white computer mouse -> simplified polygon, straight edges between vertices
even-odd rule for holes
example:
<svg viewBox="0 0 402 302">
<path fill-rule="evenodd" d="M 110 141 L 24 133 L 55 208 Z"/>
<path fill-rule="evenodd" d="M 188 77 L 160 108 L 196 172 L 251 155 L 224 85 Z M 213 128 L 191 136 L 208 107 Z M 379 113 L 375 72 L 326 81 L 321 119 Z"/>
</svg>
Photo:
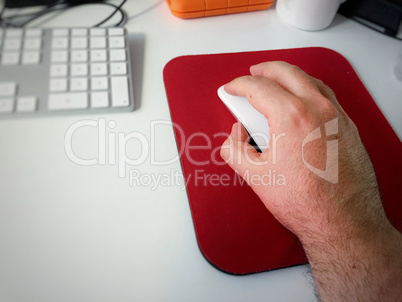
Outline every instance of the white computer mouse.
<svg viewBox="0 0 402 302">
<path fill-rule="evenodd" d="M 269 140 L 269 129 L 268 120 L 258 111 L 253 107 L 245 97 L 238 96 L 234 96 L 229 94 L 224 90 L 224 86 L 222 86 L 217 90 L 218 95 L 223 102 L 232 113 L 238 121 L 242 123 L 245 128 L 253 139 L 261 151 L 264 152 L 267 148 Z"/>
</svg>

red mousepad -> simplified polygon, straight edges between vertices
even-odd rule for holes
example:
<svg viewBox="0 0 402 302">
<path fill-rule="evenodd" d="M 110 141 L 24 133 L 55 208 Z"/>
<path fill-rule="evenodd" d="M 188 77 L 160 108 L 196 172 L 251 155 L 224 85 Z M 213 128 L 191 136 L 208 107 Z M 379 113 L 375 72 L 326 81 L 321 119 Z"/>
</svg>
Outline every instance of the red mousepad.
<svg viewBox="0 0 402 302">
<path fill-rule="evenodd" d="M 324 48 L 293 49 L 206 55 L 185 56 L 172 59 L 164 68 L 164 81 L 182 167 L 194 225 L 199 247 L 206 259 L 213 265 L 223 271 L 234 274 L 248 274 L 306 263 L 307 259 L 299 240 L 274 218 L 250 188 L 221 159 L 219 153 L 220 147 L 230 131 L 235 119 L 218 97 L 217 92 L 218 87 L 239 76 L 248 74 L 251 65 L 267 61 L 281 60 L 297 65 L 311 75 L 322 80 L 334 90 L 340 103 L 359 129 L 362 140 L 370 155 L 376 172 L 386 212 L 393 225 L 402 232 L 402 202 L 400 189 L 402 176 L 402 143 L 387 121 L 347 60 L 337 52 Z"/>
</svg>

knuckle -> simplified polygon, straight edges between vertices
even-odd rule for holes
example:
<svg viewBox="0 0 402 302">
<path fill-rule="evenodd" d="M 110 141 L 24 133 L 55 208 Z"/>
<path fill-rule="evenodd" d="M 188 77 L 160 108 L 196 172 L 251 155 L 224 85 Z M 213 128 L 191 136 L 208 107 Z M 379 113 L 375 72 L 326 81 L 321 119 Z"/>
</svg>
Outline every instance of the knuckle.
<svg viewBox="0 0 402 302">
<path fill-rule="evenodd" d="M 319 113 L 330 118 L 334 118 L 338 116 L 338 112 L 334 105 L 328 99 L 324 97 L 322 97 L 322 99 L 318 102 L 317 107 L 319 111 Z"/>
<path fill-rule="evenodd" d="M 321 80 L 317 80 L 318 83 L 320 88 L 319 88 L 322 94 L 323 94 L 332 101 L 335 102 L 337 102 L 336 96 L 334 91 L 322 81 Z"/>
<path fill-rule="evenodd" d="M 317 78 L 314 78 L 318 85 L 322 86 L 326 86 L 323 81 Z"/>
<path fill-rule="evenodd" d="M 292 76 L 298 81 L 299 89 L 313 93 L 318 90 L 317 83 L 314 78 L 309 75 L 299 67 L 294 65 L 293 64 L 291 68 L 292 72 Z"/>
<path fill-rule="evenodd" d="M 301 68 L 295 65 L 291 65 L 290 68 L 291 71 L 293 75 L 297 77 L 304 76 L 305 73 L 304 72 Z"/>
<path fill-rule="evenodd" d="M 266 80 L 265 78 L 260 76 L 256 76 L 253 80 L 255 81 L 254 91 L 254 95 L 257 96 L 263 97 L 264 96 L 269 92 L 269 89 L 267 89 Z M 250 98 L 252 97 L 251 95 Z"/>
<path fill-rule="evenodd" d="M 303 125 L 307 123 L 309 119 L 309 115 L 306 107 L 302 101 L 296 98 L 291 100 L 288 104 L 287 112 L 290 120 L 295 124 L 299 125 Z"/>
<path fill-rule="evenodd" d="M 302 91 L 306 92 L 304 93 L 308 93 L 311 95 L 315 95 L 317 91 L 317 88 L 314 82 L 310 79 L 306 78 L 301 78 L 303 79 L 300 79 L 299 89 Z"/>
<path fill-rule="evenodd" d="M 324 89 L 325 89 L 327 94 L 332 97 L 334 98 L 336 97 L 334 91 L 328 86 L 324 84 Z"/>
</svg>

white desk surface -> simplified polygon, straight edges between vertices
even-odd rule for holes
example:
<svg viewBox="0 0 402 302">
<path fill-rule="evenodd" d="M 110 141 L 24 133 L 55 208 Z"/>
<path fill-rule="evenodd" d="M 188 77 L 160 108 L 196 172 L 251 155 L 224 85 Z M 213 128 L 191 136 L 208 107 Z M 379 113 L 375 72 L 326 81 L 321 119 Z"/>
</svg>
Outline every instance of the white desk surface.
<svg viewBox="0 0 402 302">
<path fill-rule="evenodd" d="M 0 302 L 28 301 L 32 302 L 71 301 L 313 301 L 315 297 L 306 266 L 302 266 L 245 276 L 232 276 L 217 270 L 206 261 L 198 249 L 186 194 L 181 185 L 159 186 L 155 190 L 148 186 L 130 186 L 128 177 L 119 179 L 117 164 L 79 166 L 70 161 L 64 152 L 64 137 L 69 126 L 82 119 L 116 121 L 116 129 L 107 129 L 107 133 L 128 133 L 139 132 L 150 138 L 152 120 L 170 121 L 162 74 L 163 67 L 171 59 L 180 55 L 232 52 L 318 46 L 331 48 L 341 53 L 349 60 L 395 130 L 402 137 L 402 84 L 393 77 L 393 67 L 402 43 L 372 31 L 338 15 L 329 29 L 318 32 L 305 32 L 294 29 L 280 22 L 274 8 L 264 11 L 190 20 L 182 20 L 172 16 L 165 1 L 136 0 L 127 2 L 124 8 L 131 18 L 126 26 L 133 37 L 134 53 L 136 57 L 135 85 L 138 105 L 135 112 L 105 116 L 80 115 L 4 120 L 0 122 Z M 73 9 L 41 25 L 45 27 L 64 26 L 92 26 L 111 11 L 102 5 Z M 97 128 L 85 127 L 75 133 L 73 143 L 74 152 L 83 158 L 92 158 L 98 155 Z M 173 158 L 177 151 L 171 126 L 160 126 L 155 137 L 157 160 Z M 165 166 L 152 166 L 149 156 L 144 163 L 135 167 L 127 166 L 127 170 L 136 169 L 143 175 L 181 173 L 179 161 Z M 132 139 L 127 145 L 127 154 L 133 158 L 138 157 L 141 145 Z"/>
</svg>

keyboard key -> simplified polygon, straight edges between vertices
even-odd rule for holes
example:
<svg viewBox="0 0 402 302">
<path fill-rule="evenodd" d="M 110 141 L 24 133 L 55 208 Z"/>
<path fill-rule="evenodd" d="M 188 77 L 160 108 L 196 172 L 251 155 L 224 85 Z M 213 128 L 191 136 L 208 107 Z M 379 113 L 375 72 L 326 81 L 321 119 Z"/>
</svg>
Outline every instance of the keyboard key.
<svg viewBox="0 0 402 302">
<path fill-rule="evenodd" d="M 127 73 L 127 67 L 126 63 L 114 63 L 110 64 L 110 71 L 111 75 L 126 75 Z"/>
<path fill-rule="evenodd" d="M 5 96 L 13 96 L 16 94 L 17 90 L 17 83 L 15 82 L 3 82 L 1 83 L 0 84 L 0 97 Z"/>
<path fill-rule="evenodd" d="M 108 88 L 108 78 L 106 77 L 96 77 L 91 79 L 91 90 L 107 90 Z"/>
<path fill-rule="evenodd" d="M 25 32 L 25 36 L 28 37 L 40 37 L 42 34 L 42 30 L 40 29 L 26 29 Z"/>
<path fill-rule="evenodd" d="M 6 98 L 8 99 L 0 99 L 0 114 L 10 113 L 13 112 L 14 102 L 14 100 L 10 98 Z"/>
<path fill-rule="evenodd" d="M 28 97 L 19 97 L 17 100 L 17 104 L 16 111 L 19 112 L 32 112 L 36 111 L 37 101 L 36 97 L 26 96 Z"/>
<path fill-rule="evenodd" d="M 27 50 L 37 50 L 41 48 L 41 39 L 31 38 L 33 39 L 26 39 L 24 42 L 24 49 Z"/>
<path fill-rule="evenodd" d="M 50 81 L 49 90 L 52 92 L 65 92 L 67 89 L 67 79 L 63 79 L 65 78 L 61 79 L 51 79 Z"/>
<path fill-rule="evenodd" d="M 67 38 L 54 38 L 52 41 L 52 48 L 55 49 L 67 49 L 69 44 L 68 42 L 69 42 Z"/>
<path fill-rule="evenodd" d="M 69 30 L 67 29 L 53 29 L 52 31 L 52 35 L 55 36 L 68 36 L 69 32 Z"/>
<path fill-rule="evenodd" d="M 90 55 L 91 61 L 92 62 L 102 62 L 106 61 L 106 51 L 104 50 L 92 50 Z"/>
<path fill-rule="evenodd" d="M 8 38 L 17 38 L 22 37 L 23 31 L 22 29 L 7 29 L 5 32 L 5 37 Z"/>
<path fill-rule="evenodd" d="M 22 64 L 32 65 L 41 63 L 40 62 L 40 52 L 24 52 L 22 56 Z"/>
<path fill-rule="evenodd" d="M 72 29 L 71 34 L 71 35 L 75 37 L 76 36 L 87 36 L 88 32 L 87 29 Z"/>
<path fill-rule="evenodd" d="M 109 47 L 112 48 L 124 48 L 125 46 L 125 42 L 124 37 L 110 37 L 109 40 Z"/>
<path fill-rule="evenodd" d="M 108 92 L 95 92 L 91 93 L 91 107 L 94 108 L 105 108 L 109 106 L 109 99 Z"/>
<path fill-rule="evenodd" d="M 102 109 L 106 112 L 121 111 L 112 108 L 132 109 L 131 71 L 128 65 L 129 54 L 128 49 L 129 45 L 124 28 L 65 28 L 51 29 L 25 28 L 0 29 L 0 97 L 0 120 L 7 115 L 21 115 L 37 114 L 37 112 L 50 114 L 54 111 L 71 110 L 75 109 L 89 112 Z M 46 82 L 40 81 L 34 85 L 32 81 L 35 77 L 42 78 Z"/>
<path fill-rule="evenodd" d="M 3 49 L 7 51 L 12 50 L 18 50 L 20 49 L 22 44 L 22 40 L 20 39 L 6 39 L 4 42 L 4 44 Z"/>
<path fill-rule="evenodd" d="M 53 64 L 55 65 L 51 65 L 50 70 L 50 75 L 53 77 L 64 77 L 68 75 L 68 69 L 66 64 Z"/>
<path fill-rule="evenodd" d="M 91 28 L 90 31 L 90 35 L 93 36 L 105 36 L 106 34 L 106 30 L 103 28 Z"/>
<path fill-rule="evenodd" d="M 73 91 L 84 91 L 88 90 L 88 82 L 87 78 L 72 78 L 70 81 L 70 90 Z"/>
<path fill-rule="evenodd" d="M 78 50 L 74 51 L 71 51 L 71 61 L 74 62 L 87 62 L 88 60 L 88 54 L 86 50 Z"/>
<path fill-rule="evenodd" d="M 109 28 L 108 31 L 109 36 L 123 36 L 124 34 L 124 29 L 122 28 Z"/>
<path fill-rule="evenodd" d="M 3 65 L 15 65 L 19 63 L 19 60 L 20 56 L 19 52 L 7 52 L 2 54 L 2 59 L 1 61 Z"/>
<path fill-rule="evenodd" d="M 112 62 L 119 61 L 126 61 L 126 53 L 124 49 L 114 49 L 109 51 L 110 61 L 114 61 Z"/>
<path fill-rule="evenodd" d="M 88 42 L 86 38 L 72 38 L 71 41 L 71 48 L 74 49 L 84 49 L 88 47 Z"/>
<path fill-rule="evenodd" d="M 107 64 L 105 63 L 94 63 L 96 64 L 91 64 L 91 75 L 96 76 L 103 75 L 107 75 Z"/>
<path fill-rule="evenodd" d="M 88 75 L 88 65 L 86 64 L 71 64 L 70 69 L 71 76 L 84 76 Z"/>
<path fill-rule="evenodd" d="M 102 37 L 95 37 L 90 39 L 90 48 L 106 48 L 106 38 Z"/>
<path fill-rule="evenodd" d="M 112 106 L 115 107 L 125 107 L 129 105 L 129 101 L 128 82 L 128 78 L 126 77 L 111 77 L 111 88 Z"/>
<path fill-rule="evenodd" d="M 84 109 L 88 107 L 88 94 L 85 92 L 81 93 L 68 93 L 50 94 L 48 98 L 48 108 L 50 111 L 61 110 L 80 109 Z"/>
<path fill-rule="evenodd" d="M 54 63 L 64 63 L 68 61 L 68 52 L 66 51 L 53 51 L 51 54 L 51 62 Z"/>
</svg>

